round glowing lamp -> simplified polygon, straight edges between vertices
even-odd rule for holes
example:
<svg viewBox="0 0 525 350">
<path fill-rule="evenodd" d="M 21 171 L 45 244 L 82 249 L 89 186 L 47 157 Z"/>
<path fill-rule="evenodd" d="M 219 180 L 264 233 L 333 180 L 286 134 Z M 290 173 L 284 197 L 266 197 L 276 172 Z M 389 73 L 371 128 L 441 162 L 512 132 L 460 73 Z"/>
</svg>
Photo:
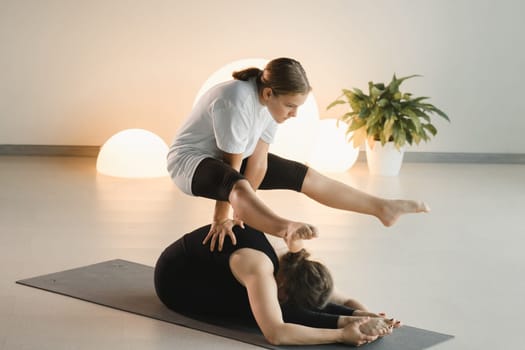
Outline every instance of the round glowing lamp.
<svg viewBox="0 0 525 350">
<path fill-rule="evenodd" d="M 201 87 L 196 96 L 194 101 L 193 106 L 195 106 L 198 100 L 212 87 L 219 84 L 233 79 L 232 73 L 246 68 L 254 67 L 258 68 L 262 70 L 266 65 L 268 61 L 267 59 L 257 58 L 250 58 L 248 59 L 243 59 L 234 61 L 227 64 L 217 70 L 211 75 L 208 78 Z"/>
<path fill-rule="evenodd" d="M 313 145 L 312 140 L 315 136 L 317 123 L 319 119 L 318 107 L 314 96 L 311 92 L 303 106 L 299 107 L 296 118 L 291 118 L 279 126 L 274 143 L 270 147 L 270 151 L 283 157 L 302 162 L 307 162 L 313 150 Z M 194 106 L 203 94 L 205 94 L 212 87 L 218 84 L 232 79 L 232 73 L 246 68 L 253 67 L 264 69 L 269 60 L 260 58 L 252 58 L 238 60 L 227 64 L 212 74 L 205 82 L 198 92 L 194 102 Z"/>
<path fill-rule="evenodd" d="M 323 119 L 318 122 L 317 135 L 313 152 L 308 163 L 314 168 L 323 172 L 344 172 L 351 168 L 357 159 L 359 151 L 359 148 L 354 148 L 352 144 L 347 142 L 347 138 L 346 134 L 347 124 L 341 122 L 338 124 L 336 119 Z"/>
<path fill-rule="evenodd" d="M 100 149 L 97 159 L 96 168 L 99 173 L 110 176 L 130 178 L 143 178 L 160 177 L 168 175 L 166 168 L 166 156 L 168 152 L 168 147 L 164 141 L 157 135 L 147 130 L 141 129 L 127 129 L 117 133 L 107 140 Z"/>
</svg>

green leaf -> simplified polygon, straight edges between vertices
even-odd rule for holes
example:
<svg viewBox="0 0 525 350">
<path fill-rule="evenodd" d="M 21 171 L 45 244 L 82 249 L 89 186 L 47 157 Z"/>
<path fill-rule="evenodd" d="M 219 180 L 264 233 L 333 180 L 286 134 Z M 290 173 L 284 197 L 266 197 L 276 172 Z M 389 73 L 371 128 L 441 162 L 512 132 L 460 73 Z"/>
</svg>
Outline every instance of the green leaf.
<svg viewBox="0 0 525 350">
<path fill-rule="evenodd" d="M 393 128 L 395 120 L 394 118 L 390 118 L 386 120 L 383 127 L 383 132 L 381 133 L 382 137 L 382 141 L 384 140 L 385 143 L 389 141 L 391 137 L 393 132 Z"/>
<path fill-rule="evenodd" d="M 366 121 L 365 121 L 361 119 L 356 119 L 358 120 L 353 120 L 349 126 L 347 130 L 351 132 L 363 127 L 364 126 L 366 125 Z"/>
<path fill-rule="evenodd" d="M 394 118 L 396 121 L 397 119 L 393 110 L 389 105 L 388 107 L 384 108 L 384 115 L 385 119 Z"/>
<path fill-rule="evenodd" d="M 421 137 L 423 137 L 419 134 L 416 133 L 412 134 L 414 144 L 415 142 L 417 146 L 418 145 L 421 141 Z"/>
<path fill-rule="evenodd" d="M 419 117 L 423 119 L 428 122 L 430 122 L 430 116 L 425 113 L 419 109 L 416 108 L 412 110 L 416 113 L 416 115 Z"/>
<path fill-rule="evenodd" d="M 365 106 L 359 113 L 359 118 L 363 119 L 367 118 L 370 114 L 370 110 Z"/>
<path fill-rule="evenodd" d="M 374 86 L 373 85 L 370 89 L 370 94 L 372 98 L 376 98 L 380 96 L 381 95 L 383 91 Z"/>
<path fill-rule="evenodd" d="M 377 106 L 373 108 L 369 115 L 367 119 L 367 126 L 369 127 L 374 125 L 379 122 L 383 114 L 383 111 L 379 108 Z"/>
<path fill-rule="evenodd" d="M 431 111 L 436 113 L 445 119 L 450 122 L 450 120 L 448 116 L 444 112 L 432 105 L 431 106 Z"/>
<path fill-rule="evenodd" d="M 406 142 L 410 145 L 412 145 L 413 141 L 413 134 L 411 133 L 406 133 Z"/>
<path fill-rule="evenodd" d="M 412 99 L 409 101 L 415 102 L 417 103 L 427 99 L 429 99 L 429 97 L 420 97 Z"/>
<path fill-rule="evenodd" d="M 366 130 L 366 132 L 369 137 L 373 137 L 375 139 L 380 139 L 380 134 L 379 136 L 380 130 L 380 128 L 376 125 L 369 127 Z"/>
<path fill-rule="evenodd" d="M 349 112 L 340 117 L 338 121 L 341 120 L 347 123 L 354 119 L 354 115 L 355 117 L 357 113 L 355 112 Z"/>
<path fill-rule="evenodd" d="M 421 124 L 418 117 L 414 111 L 409 109 L 403 109 L 401 112 L 406 115 L 411 119 L 414 124 L 416 128 L 416 132 L 420 132 L 421 130 Z"/>
<path fill-rule="evenodd" d="M 394 143 L 397 149 L 401 149 L 399 148 L 405 145 L 404 144 L 406 143 L 406 136 L 405 132 L 399 132 L 396 139 L 395 137 L 394 139 Z"/>
<path fill-rule="evenodd" d="M 352 95 L 349 99 L 349 103 L 351 107 L 351 109 L 355 112 L 360 113 L 362 108 L 363 103 L 361 99 L 355 95 Z"/>
<path fill-rule="evenodd" d="M 430 124 L 424 124 L 422 125 L 424 129 L 428 130 L 434 137 L 437 133 L 437 130 L 433 125 L 429 123 Z"/>
<path fill-rule="evenodd" d="M 402 108 L 402 104 L 401 103 L 392 101 L 391 104 L 393 106 L 396 113 L 399 113 Z"/>
<path fill-rule="evenodd" d="M 382 108 L 386 107 L 387 106 L 389 101 L 387 100 L 389 99 L 383 98 L 381 99 L 377 102 L 377 105 Z"/>
<path fill-rule="evenodd" d="M 393 94 L 399 91 L 399 87 L 403 81 L 414 77 L 419 77 L 422 75 L 412 75 L 404 77 L 397 79 L 395 75 L 395 73 L 393 79 L 389 85 L 389 92 Z"/>
<path fill-rule="evenodd" d="M 353 88 L 353 90 L 352 94 L 353 94 L 359 97 L 360 98 L 364 99 L 368 97 L 367 95 L 362 92 L 363 91 L 357 88 Z"/>
<path fill-rule="evenodd" d="M 332 108 L 337 105 L 342 104 L 346 104 L 347 102 L 343 100 L 336 100 L 334 101 L 327 106 L 326 110 L 328 110 Z"/>
</svg>

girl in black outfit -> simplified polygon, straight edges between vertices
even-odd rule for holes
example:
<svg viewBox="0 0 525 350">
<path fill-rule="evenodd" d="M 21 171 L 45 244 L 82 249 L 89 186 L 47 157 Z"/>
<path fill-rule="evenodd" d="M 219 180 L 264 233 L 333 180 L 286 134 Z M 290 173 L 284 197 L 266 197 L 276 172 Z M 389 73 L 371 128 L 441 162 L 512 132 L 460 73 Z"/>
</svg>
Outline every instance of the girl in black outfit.
<svg viewBox="0 0 525 350">
<path fill-rule="evenodd" d="M 308 259 L 309 254 L 302 248 L 302 240 L 297 240 L 288 245 L 292 251 L 278 257 L 274 249 L 263 233 L 248 226 L 234 228 L 238 243 L 234 246 L 229 240 L 225 241 L 222 251 L 211 252 L 208 246 L 201 243 L 210 230 L 210 224 L 188 233 L 165 249 L 158 260 L 155 270 L 155 288 L 160 299 L 169 308 L 177 312 L 231 317 L 242 320 L 255 320 L 268 341 L 273 344 L 315 344 L 341 342 L 356 345 L 367 343 L 390 333 L 400 323 L 369 312 L 357 301 L 343 298 L 335 293 L 331 275 L 324 265 Z"/>
</svg>

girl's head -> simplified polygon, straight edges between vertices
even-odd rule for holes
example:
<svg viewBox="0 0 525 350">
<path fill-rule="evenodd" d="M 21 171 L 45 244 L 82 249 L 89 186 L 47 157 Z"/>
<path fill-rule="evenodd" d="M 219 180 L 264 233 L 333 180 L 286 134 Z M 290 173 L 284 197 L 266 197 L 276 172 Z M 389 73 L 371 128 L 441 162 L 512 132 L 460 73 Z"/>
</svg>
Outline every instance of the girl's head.
<svg viewBox="0 0 525 350">
<path fill-rule="evenodd" d="M 277 279 L 281 301 L 285 302 L 289 302 L 299 306 L 311 309 L 319 309 L 325 307 L 333 291 L 333 279 L 327 267 L 316 261 L 312 261 L 307 258 L 311 255 L 304 249 L 295 253 L 289 252 L 281 258 Z"/>
<path fill-rule="evenodd" d="M 233 77 L 238 80 L 247 80 L 255 77 L 261 103 L 266 106 L 277 123 L 282 123 L 287 119 L 296 115 L 298 107 L 304 103 L 308 94 L 312 89 L 307 78 L 305 71 L 299 62 L 290 58 L 278 58 L 269 62 L 263 70 L 256 68 L 250 68 L 233 73 Z"/>
</svg>

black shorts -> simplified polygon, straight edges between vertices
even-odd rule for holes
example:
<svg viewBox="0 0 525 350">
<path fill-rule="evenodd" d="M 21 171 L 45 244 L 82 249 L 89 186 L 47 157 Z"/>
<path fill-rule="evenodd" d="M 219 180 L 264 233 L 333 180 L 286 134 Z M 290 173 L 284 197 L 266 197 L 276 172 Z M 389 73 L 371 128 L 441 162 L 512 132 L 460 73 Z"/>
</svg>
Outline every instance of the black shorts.
<svg viewBox="0 0 525 350">
<path fill-rule="evenodd" d="M 225 162 L 212 158 L 205 158 L 197 167 L 192 182 L 191 190 L 194 195 L 222 201 L 228 201 L 229 195 L 234 184 L 238 181 L 245 178 L 243 175 L 245 170 L 248 158 L 244 159 L 239 173 Z M 282 158 L 271 153 L 268 153 L 267 171 L 259 187 L 264 190 L 271 189 L 286 189 L 300 192 L 308 167 L 301 163 Z"/>
</svg>

